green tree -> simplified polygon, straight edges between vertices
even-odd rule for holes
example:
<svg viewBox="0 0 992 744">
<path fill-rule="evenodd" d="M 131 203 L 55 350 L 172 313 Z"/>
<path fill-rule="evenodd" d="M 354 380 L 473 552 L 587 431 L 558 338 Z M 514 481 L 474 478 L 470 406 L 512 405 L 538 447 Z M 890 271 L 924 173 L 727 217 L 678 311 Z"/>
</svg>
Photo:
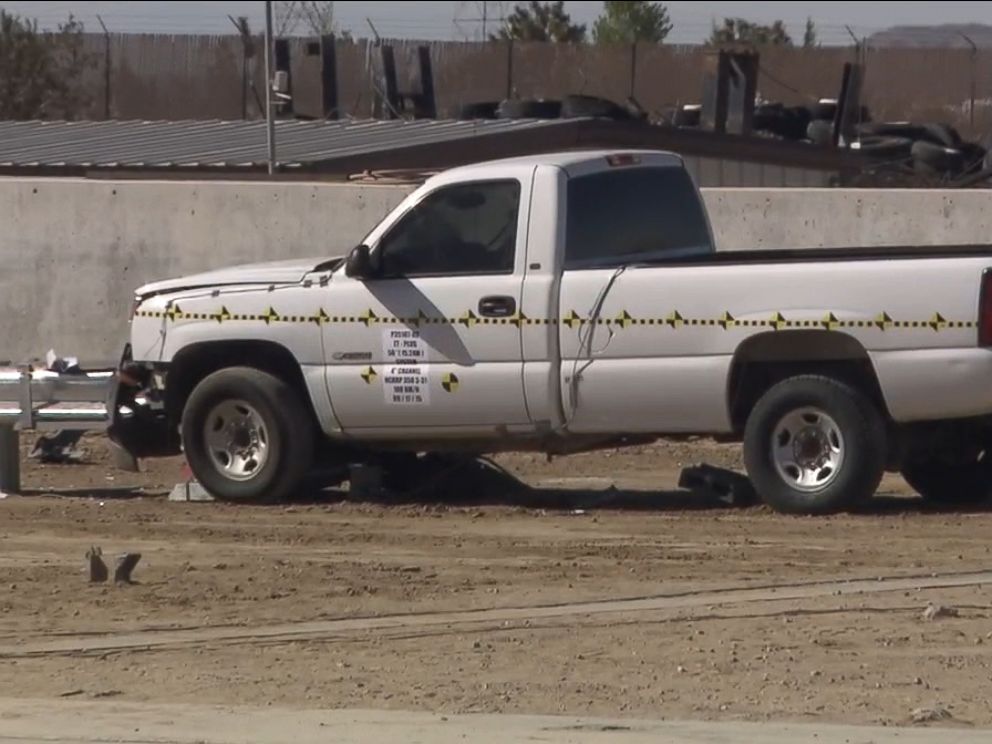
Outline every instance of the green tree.
<svg viewBox="0 0 992 744">
<path fill-rule="evenodd" d="M 663 42 L 673 28 L 667 9 L 662 3 L 642 0 L 627 1 L 623 0 L 607 0 L 604 4 L 604 12 L 596 21 L 593 27 L 593 40 L 599 44 L 630 44 L 640 42 L 658 44 Z"/>
<path fill-rule="evenodd" d="M 518 4 L 504 22 L 503 28 L 489 37 L 494 40 L 576 42 L 585 41 L 586 28 L 584 24 L 573 24 L 570 16 L 564 9 L 564 4 L 562 0 L 554 2 L 541 2 L 531 0 L 526 5 Z"/>
<path fill-rule="evenodd" d="M 0 10 L 0 119 L 19 119 L 76 118 L 86 104 L 80 83 L 82 73 L 87 64 L 87 55 L 83 54 L 83 26 L 71 16 L 53 32 L 40 32 L 36 21 L 26 19 Z"/>
<path fill-rule="evenodd" d="M 803 39 L 803 48 L 812 48 L 818 46 L 816 28 L 812 19 L 808 17 L 806 22 Z"/>
<path fill-rule="evenodd" d="M 792 46 L 793 42 L 786 30 L 782 21 L 778 19 L 769 25 L 754 23 L 741 18 L 725 18 L 721 27 L 714 26 L 708 43 L 715 46 L 738 44 L 753 46 L 766 46 L 771 45 Z"/>
</svg>

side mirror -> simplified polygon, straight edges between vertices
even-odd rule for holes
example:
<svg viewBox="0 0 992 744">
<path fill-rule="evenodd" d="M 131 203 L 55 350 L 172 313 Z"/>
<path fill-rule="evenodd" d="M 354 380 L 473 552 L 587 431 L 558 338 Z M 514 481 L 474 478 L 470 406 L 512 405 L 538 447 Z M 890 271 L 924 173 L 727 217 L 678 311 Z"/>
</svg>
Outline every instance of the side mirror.
<svg viewBox="0 0 992 744">
<path fill-rule="evenodd" d="M 352 249 L 346 260 L 345 272 L 348 277 L 359 279 L 368 279 L 374 276 L 374 269 L 371 258 L 370 249 L 367 245 L 361 244 Z"/>
</svg>

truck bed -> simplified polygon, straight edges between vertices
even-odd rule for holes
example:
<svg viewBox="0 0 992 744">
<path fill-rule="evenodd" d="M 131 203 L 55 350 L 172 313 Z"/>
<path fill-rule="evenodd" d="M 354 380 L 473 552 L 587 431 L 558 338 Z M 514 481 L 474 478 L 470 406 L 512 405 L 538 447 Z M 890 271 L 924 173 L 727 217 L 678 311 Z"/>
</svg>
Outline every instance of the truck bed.
<svg viewBox="0 0 992 744">
<path fill-rule="evenodd" d="M 832 247 L 808 249 L 780 249 L 715 252 L 692 257 L 683 257 L 670 262 L 666 261 L 664 265 L 738 264 L 805 263 L 827 261 L 903 260 L 925 258 L 944 258 L 992 256 L 992 244 L 959 244 L 955 245 L 907 245 L 876 247 Z"/>
</svg>

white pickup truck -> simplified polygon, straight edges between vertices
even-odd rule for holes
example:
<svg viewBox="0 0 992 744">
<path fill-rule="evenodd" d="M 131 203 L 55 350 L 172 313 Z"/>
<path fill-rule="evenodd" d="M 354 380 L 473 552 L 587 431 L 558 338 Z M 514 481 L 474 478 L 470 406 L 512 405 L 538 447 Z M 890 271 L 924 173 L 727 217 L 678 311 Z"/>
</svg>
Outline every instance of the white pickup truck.
<svg viewBox="0 0 992 744">
<path fill-rule="evenodd" d="M 561 455 L 692 433 L 743 440 L 746 469 L 759 495 L 775 509 L 808 514 L 842 509 L 873 494 L 885 470 L 898 470 L 927 498 L 970 500 L 984 498 L 992 482 L 992 457 L 985 457 L 992 415 L 992 246 L 863 250 L 716 252 L 703 203 L 679 156 L 659 151 L 554 153 L 460 167 L 435 176 L 410 195 L 345 258 L 321 258 L 244 266 L 146 285 L 137 291 L 124 373 L 131 416 L 119 416 L 111 436 L 138 457 L 184 452 L 198 481 L 215 496 L 236 500 L 278 499 L 291 493 L 316 463 L 369 461 L 388 452 L 533 450 Z M 133 405 L 135 398 L 154 403 L 144 412 Z"/>
</svg>

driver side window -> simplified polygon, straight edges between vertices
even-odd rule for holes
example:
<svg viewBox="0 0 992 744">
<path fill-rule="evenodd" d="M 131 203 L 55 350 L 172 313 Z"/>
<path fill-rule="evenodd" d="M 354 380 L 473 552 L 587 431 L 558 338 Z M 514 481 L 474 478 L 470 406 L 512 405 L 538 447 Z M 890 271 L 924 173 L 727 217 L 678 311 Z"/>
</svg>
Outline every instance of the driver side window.
<svg viewBox="0 0 992 744">
<path fill-rule="evenodd" d="M 519 181 L 508 180 L 461 184 L 441 188 L 429 195 L 402 218 L 380 241 L 380 250 L 384 277 L 512 273 L 514 264 L 520 189 Z"/>
</svg>

